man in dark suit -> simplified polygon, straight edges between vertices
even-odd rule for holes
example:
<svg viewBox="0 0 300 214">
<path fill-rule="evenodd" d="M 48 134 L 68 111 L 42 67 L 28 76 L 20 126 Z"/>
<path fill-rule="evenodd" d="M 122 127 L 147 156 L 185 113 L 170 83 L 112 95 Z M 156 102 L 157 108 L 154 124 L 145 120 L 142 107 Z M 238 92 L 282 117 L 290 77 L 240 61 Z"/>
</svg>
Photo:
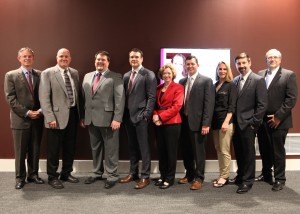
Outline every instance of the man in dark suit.
<svg viewBox="0 0 300 214">
<path fill-rule="evenodd" d="M 124 86 L 126 94 L 126 101 L 124 115 L 124 122 L 128 137 L 128 141 L 130 162 L 130 170 L 129 175 L 121 179 L 119 183 L 127 183 L 133 180 L 139 181 L 134 188 L 141 189 L 149 185 L 150 181 L 149 176 L 150 178 L 151 163 L 150 148 L 148 140 L 148 123 L 152 118 L 152 114 L 156 99 L 156 89 L 157 83 L 155 75 L 153 72 L 147 69 L 142 66 L 143 58 L 143 52 L 135 47 L 129 53 L 129 60 L 132 70 L 124 74 L 123 81 L 124 79 Z M 142 160 L 141 180 L 139 180 L 139 172 L 138 167 L 140 156 Z"/>
<path fill-rule="evenodd" d="M 19 49 L 17 60 L 21 63 L 21 68 L 7 72 L 5 76 L 4 86 L 5 96 L 6 100 L 10 107 L 10 118 L 14 144 L 15 162 L 16 183 L 15 188 L 17 189 L 21 189 L 25 186 L 26 172 L 25 160 L 27 154 L 27 165 L 28 169 L 27 180 L 29 182 L 33 182 L 37 184 L 42 184 L 45 182 L 38 176 L 40 148 L 43 128 L 43 123 L 42 114 L 38 97 L 38 91 L 40 80 L 40 71 L 33 69 L 32 67 L 34 60 L 34 54 L 33 50 L 27 47 Z"/>
<path fill-rule="evenodd" d="M 204 179 L 206 152 L 206 148 L 207 136 L 209 132 L 214 108 L 214 90 L 213 83 L 211 79 L 202 75 L 197 72 L 198 66 L 199 68 L 198 59 L 194 56 L 188 56 L 185 62 L 185 66 L 188 73 L 188 77 L 182 79 L 178 82 L 185 87 L 185 93 L 184 104 L 181 110 L 182 126 L 181 143 L 183 147 L 183 160 L 186 171 L 186 175 L 184 178 L 180 179 L 178 183 L 183 184 L 193 181 L 192 185 L 189 189 L 193 190 L 197 190 L 202 187 Z"/>
<path fill-rule="evenodd" d="M 121 74 L 116 73 L 109 70 L 110 58 L 110 54 L 105 51 L 100 51 L 95 54 L 95 63 L 96 71 L 91 72 L 86 74 L 82 83 L 83 99 L 84 111 L 81 115 L 82 118 L 80 124 L 83 127 L 88 126 L 93 159 L 93 176 L 89 177 L 85 180 L 85 184 L 90 184 L 101 178 L 104 172 L 103 165 L 104 153 L 105 155 L 105 171 L 108 176 L 105 185 L 106 189 L 112 188 L 118 180 L 118 171 L 117 173 L 119 156 L 119 131 L 122 120 L 125 102 L 125 96 L 123 82 Z"/>
<path fill-rule="evenodd" d="M 272 167 L 274 167 L 274 175 L 275 181 L 272 188 L 273 191 L 277 191 L 282 190 L 286 180 L 285 174 L 286 158 L 285 147 L 284 147 L 286 138 L 289 128 L 292 128 L 292 110 L 296 103 L 297 97 L 297 85 L 296 76 L 294 72 L 281 67 L 281 53 L 275 49 L 271 49 L 266 54 L 266 60 L 268 68 L 257 73 L 264 78 L 267 84 L 268 96 L 268 107 L 265 114 L 262 126 L 258 129 L 258 138 L 259 148 L 262 160 L 262 174 L 256 178 L 256 181 L 264 181 L 271 184 L 273 183 L 272 172 Z"/>
<path fill-rule="evenodd" d="M 71 175 L 74 158 L 77 126 L 79 119 L 79 80 L 78 71 L 69 67 L 71 60 L 70 51 L 62 47 L 57 53 L 56 60 L 57 58 L 57 65 L 53 67 L 49 68 L 42 72 L 41 77 L 41 82 L 39 90 L 39 97 L 44 116 L 44 124 L 47 130 L 47 165 L 48 183 L 54 188 L 60 189 L 64 187 L 61 180 L 73 183 L 79 182 L 79 180 Z M 62 169 L 60 175 L 57 171 L 59 164 L 60 147 L 62 147 Z M 58 180 L 59 174 L 60 176 L 60 180 Z"/>
<path fill-rule="evenodd" d="M 236 108 L 236 112 L 234 115 L 235 132 L 233 136 L 233 142 L 238 169 L 236 178 L 234 180 L 230 180 L 231 183 L 234 182 L 239 185 L 236 193 L 242 194 L 247 192 L 251 189 L 254 182 L 255 174 L 255 140 L 256 132 L 261 124 L 267 105 L 267 94 L 266 85 L 264 79 L 251 71 L 251 58 L 245 53 L 240 53 L 235 59 L 236 68 L 241 74 L 233 79 L 238 88 L 238 94 Z"/>
</svg>

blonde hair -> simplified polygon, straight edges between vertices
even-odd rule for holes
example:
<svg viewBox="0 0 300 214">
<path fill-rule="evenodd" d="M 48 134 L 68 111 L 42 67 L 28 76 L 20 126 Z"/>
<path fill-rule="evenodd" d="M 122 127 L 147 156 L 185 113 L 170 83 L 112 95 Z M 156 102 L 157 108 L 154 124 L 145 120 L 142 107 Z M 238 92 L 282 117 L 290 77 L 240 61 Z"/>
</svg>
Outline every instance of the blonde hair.
<svg viewBox="0 0 300 214">
<path fill-rule="evenodd" d="M 220 81 L 218 80 L 220 79 L 218 74 L 219 68 L 220 65 L 223 64 L 226 66 L 227 70 L 225 81 L 227 82 L 231 82 L 233 79 L 233 75 L 231 69 L 229 65 L 223 61 L 222 61 L 218 63 L 216 70 L 216 81 Z"/>
<path fill-rule="evenodd" d="M 172 64 L 167 64 L 165 65 L 159 69 L 158 76 L 161 80 L 162 79 L 163 73 L 168 67 L 170 70 L 171 70 L 173 78 L 172 76 L 172 80 L 174 80 L 176 76 L 176 71 Z"/>
</svg>

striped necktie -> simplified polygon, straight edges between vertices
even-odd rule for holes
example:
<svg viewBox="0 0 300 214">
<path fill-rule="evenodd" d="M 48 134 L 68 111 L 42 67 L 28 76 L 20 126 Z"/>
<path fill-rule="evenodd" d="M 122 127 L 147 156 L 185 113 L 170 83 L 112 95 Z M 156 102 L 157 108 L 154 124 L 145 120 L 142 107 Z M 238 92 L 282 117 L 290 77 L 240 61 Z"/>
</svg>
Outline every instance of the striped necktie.
<svg viewBox="0 0 300 214">
<path fill-rule="evenodd" d="M 65 70 L 64 72 L 65 84 L 67 91 L 68 96 L 70 103 L 70 105 L 73 105 L 74 101 L 73 91 L 70 79 L 67 73 L 69 71 Z"/>
</svg>

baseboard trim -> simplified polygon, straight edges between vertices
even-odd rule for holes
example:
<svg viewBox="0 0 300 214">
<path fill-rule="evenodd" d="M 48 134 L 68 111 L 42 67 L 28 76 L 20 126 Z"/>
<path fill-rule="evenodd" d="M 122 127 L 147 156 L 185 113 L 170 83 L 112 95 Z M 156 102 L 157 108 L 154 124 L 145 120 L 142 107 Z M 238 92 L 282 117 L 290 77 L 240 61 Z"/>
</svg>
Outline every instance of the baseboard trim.
<svg viewBox="0 0 300 214">
<path fill-rule="evenodd" d="M 93 171 L 92 170 L 92 160 L 76 160 L 74 161 L 73 170 L 75 172 L 84 173 Z M 0 159 L 0 172 L 11 172 L 15 171 L 14 164 L 14 159 Z M 300 159 L 287 159 L 286 162 L 286 170 L 289 171 L 293 171 L 300 170 L 299 168 L 300 164 Z M 216 160 L 207 160 L 206 163 L 206 172 L 218 172 L 218 161 Z M 120 160 L 118 170 L 120 174 L 124 174 L 128 173 L 129 169 L 129 161 L 127 160 Z M 177 165 L 176 172 L 179 173 L 184 173 L 184 168 L 182 159 L 177 161 Z M 152 161 L 151 164 L 151 173 L 159 173 L 158 165 L 158 161 Z M 46 172 L 46 161 L 47 160 L 44 159 L 40 160 L 40 172 Z M 232 159 L 231 164 L 230 171 L 232 172 L 236 172 L 237 168 L 236 161 Z M 256 163 L 256 170 L 260 172 L 262 165 L 261 160 L 257 160 Z M 60 160 L 60 164 L 61 166 L 61 162 Z"/>
</svg>

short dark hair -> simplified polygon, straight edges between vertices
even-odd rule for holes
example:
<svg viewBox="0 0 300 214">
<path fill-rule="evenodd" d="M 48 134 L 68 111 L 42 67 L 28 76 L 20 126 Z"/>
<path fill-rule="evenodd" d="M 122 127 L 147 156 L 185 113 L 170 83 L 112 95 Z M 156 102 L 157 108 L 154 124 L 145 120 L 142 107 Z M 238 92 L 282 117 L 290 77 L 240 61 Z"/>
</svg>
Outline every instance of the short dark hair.
<svg viewBox="0 0 300 214">
<path fill-rule="evenodd" d="M 235 64 L 237 60 L 241 59 L 246 58 L 249 63 L 251 61 L 250 57 L 247 53 L 243 52 L 241 53 L 237 56 L 236 55 L 234 62 L 235 60 Z"/>
<path fill-rule="evenodd" d="M 143 53 L 140 49 L 136 48 L 131 49 L 129 52 L 129 56 L 131 52 L 139 52 L 141 56 L 142 57 L 143 57 Z"/>
<path fill-rule="evenodd" d="M 190 60 L 195 59 L 195 60 L 198 65 L 198 60 L 196 56 L 192 55 L 188 56 L 187 55 L 185 62 L 188 60 Z"/>
<path fill-rule="evenodd" d="M 95 55 L 95 60 L 99 54 L 102 55 L 106 56 L 109 63 L 110 61 L 110 54 L 106 51 L 98 51 Z"/>
</svg>

